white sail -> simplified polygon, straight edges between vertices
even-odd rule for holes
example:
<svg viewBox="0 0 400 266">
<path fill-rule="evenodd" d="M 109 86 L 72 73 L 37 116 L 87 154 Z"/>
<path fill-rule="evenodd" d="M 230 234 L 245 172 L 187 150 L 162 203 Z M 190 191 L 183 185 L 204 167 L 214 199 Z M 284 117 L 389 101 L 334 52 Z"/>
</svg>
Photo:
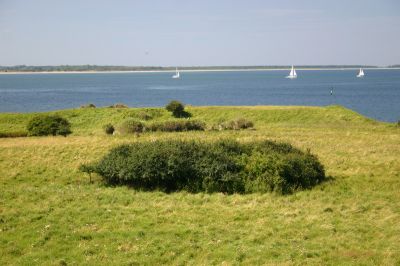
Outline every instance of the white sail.
<svg viewBox="0 0 400 266">
<path fill-rule="evenodd" d="M 361 67 L 357 76 L 358 77 L 364 77 L 365 73 L 364 75 L 364 72 L 362 68 Z"/>
<path fill-rule="evenodd" d="M 171 77 L 175 79 L 180 78 L 180 74 L 177 68 L 176 67 L 176 71 L 175 75 L 174 75 Z"/>
<path fill-rule="evenodd" d="M 297 74 L 295 70 L 293 64 L 291 70 L 289 74 L 286 78 L 289 78 L 294 79 L 292 78 L 297 78 Z"/>
</svg>

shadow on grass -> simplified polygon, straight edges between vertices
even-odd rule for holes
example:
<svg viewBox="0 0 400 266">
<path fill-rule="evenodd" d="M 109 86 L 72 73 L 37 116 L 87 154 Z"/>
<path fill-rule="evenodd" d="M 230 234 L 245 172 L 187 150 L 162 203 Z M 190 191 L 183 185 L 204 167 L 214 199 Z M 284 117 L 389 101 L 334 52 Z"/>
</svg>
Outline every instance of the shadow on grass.
<svg viewBox="0 0 400 266">
<path fill-rule="evenodd" d="M 166 190 L 165 188 L 157 187 L 150 188 L 142 185 L 134 184 L 130 182 L 118 183 L 108 183 L 104 181 L 100 175 L 94 173 L 94 179 L 92 175 L 91 181 L 87 184 L 92 184 L 97 183 L 104 187 L 111 188 L 117 188 L 123 186 L 131 190 L 138 192 L 150 192 L 163 193 L 169 195 L 176 193 L 183 192 L 191 194 L 205 193 L 208 194 L 217 194 L 221 193 L 225 195 L 239 195 L 264 194 L 274 194 L 282 197 L 291 196 L 303 191 L 324 191 L 326 187 L 336 181 L 337 178 L 333 176 L 328 176 L 321 182 L 313 187 L 309 188 L 299 189 L 292 192 L 286 193 L 279 193 L 276 191 L 262 192 L 264 193 L 258 192 L 252 192 L 248 193 L 244 192 L 240 193 L 238 192 L 232 193 L 220 191 L 211 192 L 201 191 L 193 191 L 182 189 L 176 189 Z"/>
</svg>

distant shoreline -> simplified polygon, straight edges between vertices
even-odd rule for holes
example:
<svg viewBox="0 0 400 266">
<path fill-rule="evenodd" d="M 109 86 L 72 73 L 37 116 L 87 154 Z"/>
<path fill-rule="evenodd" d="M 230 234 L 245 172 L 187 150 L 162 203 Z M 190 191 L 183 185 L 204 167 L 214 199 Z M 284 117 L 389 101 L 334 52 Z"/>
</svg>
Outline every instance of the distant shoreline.
<svg viewBox="0 0 400 266">
<path fill-rule="evenodd" d="M 0 75 L 4 75 L 11 74 L 9 75 L 22 74 L 84 74 L 119 73 L 175 73 L 175 70 L 171 70 L 123 70 L 87 71 L 11 71 L 7 72 L 3 71 L 0 71 Z M 288 68 L 251 68 L 235 69 L 227 68 L 225 69 L 182 69 L 178 71 L 183 72 L 233 72 L 256 71 L 280 71 L 291 70 Z M 341 70 L 358 70 L 360 67 L 342 68 L 302 68 L 300 67 L 295 70 L 306 71 L 318 71 Z M 371 70 L 399 70 L 400 67 L 365 67 L 362 69 Z"/>
</svg>

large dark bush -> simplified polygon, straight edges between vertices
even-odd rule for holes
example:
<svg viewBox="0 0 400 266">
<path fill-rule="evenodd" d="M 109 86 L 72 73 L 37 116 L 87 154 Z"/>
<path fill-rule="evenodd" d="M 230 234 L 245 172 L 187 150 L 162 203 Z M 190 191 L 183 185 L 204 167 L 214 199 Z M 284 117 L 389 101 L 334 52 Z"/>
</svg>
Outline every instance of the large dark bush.
<svg viewBox="0 0 400 266">
<path fill-rule="evenodd" d="M 199 156 L 199 145 L 193 142 L 175 142 L 177 141 L 161 142 L 147 142 L 124 145 L 114 149 L 107 155 L 95 166 L 96 172 L 102 176 L 107 183 L 112 184 L 127 184 L 137 188 L 150 190 L 157 189 L 168 191 L 180 190 L 184 189 L 192 192 L 199 191 L 201 186 L 201 179 L 195 167 L 195 163 Z"/>
<path fill-rule="evenodd" d="M 170 102 L 166 105 L 166 110 L 172 112 L 173 116 L 177 118 L 185 117 L 189 117 L 190 115 L 189 113 L 184 110 L 184 104 L 178 101 L 174 100 Z"/>
<path fill-rule="evenodd" d="M 71 133 L 70 127 L 70 123 L 64 118 L 58 115 L 40 115 L 31 119 L 28 123 L 27 127 L 28 135 L 33 136 L 59 135 L 66 136 Z"/>
<path fill-rule="evenodd" d="M 298 190 L 311 188 L 326 179 L 324 169 L 316 157 L 308 152 L 303 152 L 293 147 L 289 144 L 267 141 L 242 144 L 231 140 L 223 140 L 213 143 L 186 141 L 165 141 L 143 142 L 125 145 L 112 149 L 109 153 L 98 162 L 93 164 L 90 169 L 100 175 L 106 183 L 127 185 L 146 190 L 176 191 L 183 190 L 194 192 L 204 191 L 209 192 L 240 193 L 265 192 L 275 192 L 281 194 L 291 193 Z"/>
</svg>

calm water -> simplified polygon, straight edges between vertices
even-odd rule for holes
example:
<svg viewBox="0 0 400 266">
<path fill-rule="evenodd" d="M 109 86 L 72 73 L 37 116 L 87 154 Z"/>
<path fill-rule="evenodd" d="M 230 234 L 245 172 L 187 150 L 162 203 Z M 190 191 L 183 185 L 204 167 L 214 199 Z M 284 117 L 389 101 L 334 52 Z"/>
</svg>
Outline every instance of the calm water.
<svg viewBox="0 0 400 266">
<path fill-rule="evenodd" d="M 400 119 L 400 70 L 367 70 L 364 78 L 355 78 L 357 70 L 297 71 L 299 77 L 294 80 L 284 79 L 288 71 L 254 71 L 226 72 L 182 72 L 179 80 L 171 79 L 172 73 L 110 73 L 88 74 L 34 74 L 0 75 L 0 112 L 21 112 L 44 111 L 79 107 L 84 104 L 93 103 L 97 106 L 105 106 L 117 103 L 124 103 L 130 106 L 164 106 L 170 99 L 177 99 L 191 105 L 299 105 L 322 106 L 336 104 L 345 106 L 369 117 L 384 121 L 394 122 Z M 330 95 L 332 86 L 334 94 Z"/>
</svg>

